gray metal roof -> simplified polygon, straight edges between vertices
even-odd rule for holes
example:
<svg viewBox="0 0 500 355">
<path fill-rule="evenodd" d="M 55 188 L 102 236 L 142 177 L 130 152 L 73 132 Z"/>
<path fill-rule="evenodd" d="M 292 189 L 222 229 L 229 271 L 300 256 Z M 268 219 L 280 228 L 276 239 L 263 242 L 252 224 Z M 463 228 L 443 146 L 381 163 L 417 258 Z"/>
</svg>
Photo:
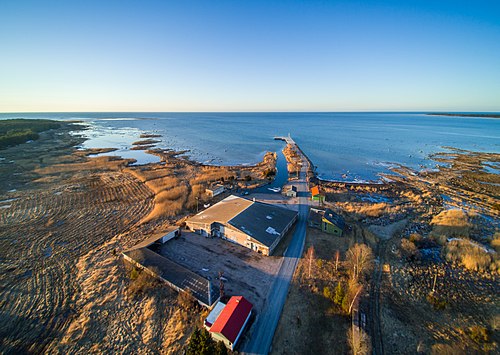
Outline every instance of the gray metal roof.
<svg viewBox="0 0 500 355">
<path fill-rule="evenodd" d="M 138 244 L 128 250 L 139 249 L 152 245 L 153 244 L 164 236 L 172 232 L 173 231 L 178 230 L 181 228 L 178 226 L 169 226 L 162 232 L 153 234 L 153 235 L 148 237 L 144 240 Z"/>
<path fill-rule="evenodd" d="M 203 211 L 192 217 L 188 219 L 189 222 L 196 223 L 211 224 L 214 222 L 225 224 L 234 217 L 253 204 L 253 202 L 243 198 L 232 195 Z"/>
<path fill-rule="evenodd" d="M 324 218 L 325 218 L 330 222 L 337 226 L 338 228 L 343 229 L 344 229 L 345 225 L 345 221 L 344 220 L 341 216 L 334 212 L 330 209 L 326 209 L 325 213 L 324 214 Z"/>
<path fill-rule="evenodd" d="M 124 252 L 128 257 L 145 267 L 151 269 L 161 277 L 177 287 L 184 290 L 190 290 L 195 298 L 206 305 L 211 306 L 210 301 L 215 302 L 219 297 L 219 289 L 216 285 L 210 284 L 208 280 L 171 260 L 147 248 L 142 248 Z M 208 292 L 212 293 L 209 296 Z"/>
<path fill-rule="evenodd" d="M 228 223 L 238 229 L 247 234 L 264 245 L 270 247 L 274 242 L 283 232 L 290 222 L 294 219 L 298 212 L 281 207 L 257 202 L 255 202 L 231 219 Z"/>
</svg>

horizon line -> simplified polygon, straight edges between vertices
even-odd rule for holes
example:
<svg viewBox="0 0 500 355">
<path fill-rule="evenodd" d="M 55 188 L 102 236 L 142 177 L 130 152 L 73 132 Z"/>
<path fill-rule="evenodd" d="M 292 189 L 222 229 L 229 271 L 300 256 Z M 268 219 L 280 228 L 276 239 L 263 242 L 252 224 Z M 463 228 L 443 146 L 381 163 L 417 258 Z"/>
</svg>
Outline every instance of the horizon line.
<svg viewBox="0 0 500 355">
<path fill-rule="evenodd" d="M 283 110 L 271 111 L 262 111 L 258 110 L 254 111 L 206 111 L 202 110 L 188 111 L 139 111 L 135 110 L 131 111 L 112 111 L 107 110 L 103 111 L 1 111 L 0 114 L 21 114 L 44 113 L 52 113 L 56 114 L 67 113 L 500 113 L 500 110 L 496 111 L 464 111 L 442 110 L 341 110 L 337 111 L 325 110 L 322 111 L 318 110 L 309 110 L 287 111 Z"/>
</svg>

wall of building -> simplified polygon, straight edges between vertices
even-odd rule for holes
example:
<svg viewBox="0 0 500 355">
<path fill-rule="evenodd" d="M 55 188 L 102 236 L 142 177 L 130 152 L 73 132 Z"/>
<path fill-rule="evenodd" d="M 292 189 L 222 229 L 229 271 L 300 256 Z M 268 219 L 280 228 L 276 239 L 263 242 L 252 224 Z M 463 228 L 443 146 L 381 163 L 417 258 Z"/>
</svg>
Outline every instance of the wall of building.
<svg viewBox="0 0 500 355">
<path fill-rule="evenodd" d="M 172 231 L 169 233 L 165 235 L 161 238 L 161 243 L 165 243 L 170 240 L 174 238 L 177 234 L 178 232 L 179 234 L 179 229 Z"/>
<path fill-rule="evenodd" d="M 250 249 L 256 252 L 260 252 L 262 254 L 267 256 L 270 254 L 270 250 L 269 248 L 258 241 L 250 237 L 248 237 L 247 240 L 246 245 L 243 245 Z M 252 249 L 252 245 L 253 243 L 253 247 Z"/>
<path fill-rule="evenodd" d="M 222 234 L 223 238 L 234 242 L 240 245 L 250 249 L 256 252 L 259 252 L 264 255 L 269 255 L 269 248 L 258 241 L 252 238 L 248 235 L 237 229 L 225 226 L 223 228 L 224 233 Z"/>
<path fill-rule="evenodd" d="M 192 231 L 196 233 L 201 234 L 205 236 L 210 235 L 210 225 L 207 225 L 203 223 L 199 223 L 191 222 L 187 221 L 186 224 L 187 227 Z"/>
<path fill-rule="evenodd" d="M 231 228 L 226 225 L 223 229 L 222 237 L 225 239 L 231 240 L 232 241 L 243 246 L 247 246 L 246 244 L 248 235 L 236 229 L 232 228 Z"/>
<path fill-rule="evenodd" d="M 325 222 L 323 219 L 322 224 L 322 230 L 327 233 L 340 236 L 342 235 L 342 230 L 336 226 L 328 222 Z"/>
<path fill-rule="evenodd" d="M 210 189 L 206 189 L 206 193 L 211 197 L 217 196 L 225 191 L 225 189 L 222 185 L 221 187 Z"/>
<path fill-rule="evenodd" d="M 212 337 L 216 342 L 221 341 L 223 342 L 228 349 L 233 350 L 233 344 L 225 337 L 220 333 L 211 332 L 211 335 Z"/>
<path fill-rule="evenodd" d="M 271 255 L 274 251 L 274 250 L 277 246 L 281 240 L 286 234 L 296 221 L 297 219 L 297 215 L 296 215 L 293 220 L 289 223 L 280 235 L 271 246 L 269 249 L 269 254 L 266 255 Z"/>
</svg>

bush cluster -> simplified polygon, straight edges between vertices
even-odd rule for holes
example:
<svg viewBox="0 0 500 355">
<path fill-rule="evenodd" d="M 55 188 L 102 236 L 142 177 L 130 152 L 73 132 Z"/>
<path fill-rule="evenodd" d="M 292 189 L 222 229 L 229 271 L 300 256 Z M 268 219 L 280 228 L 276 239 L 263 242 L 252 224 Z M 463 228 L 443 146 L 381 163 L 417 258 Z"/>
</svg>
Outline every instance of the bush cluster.
<svg viewBox="0 0 500 355">
<path fill-rule="evenodd" d="M 225 355 L 228 353 L 226 347 L 222 341 L 216 342 L 212 339 L 209 332 L 204 328 L 196 328 L 193 332 L 190 338 L 188 346 L 186 350 L 186 354 L 191 355 Z"/>
<path fill-rule="evenodd" d="M 438 310 L 442 310 L 446 308 L 447 304 L 448 304 L 447 301 L 439 297 L 432 293 L 428 293 L 430 294 L 427 297 L 427 301 L 432 305 L 434 309 Z"/>
<path fill-rule="evenodd" d="M 0 120 L 0 149 L 19 144 L 24 143 L 30 140 L 35 140 L 39 138 L 38 133 L 51 129 L 59 128 L 60 124 L 54 121 L 48 120 L 41 120 L 33 119 L 29 120 L 25 119 L 14 119 L 10 120 Z"/>
</svg>

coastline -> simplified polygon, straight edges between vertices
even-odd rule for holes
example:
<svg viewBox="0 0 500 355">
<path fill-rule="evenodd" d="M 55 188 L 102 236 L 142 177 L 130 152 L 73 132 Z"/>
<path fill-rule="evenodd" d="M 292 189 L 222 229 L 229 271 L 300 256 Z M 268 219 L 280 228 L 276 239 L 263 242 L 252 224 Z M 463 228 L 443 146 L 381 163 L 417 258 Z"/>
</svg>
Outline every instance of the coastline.
<svg viewBox="0 0 500 355">
<path fill-rule="evenodd" d="M 141 295 L 147 300 L 145 309 L 128 293 L 132 282 L 119 256 L 121 251 L 131 247 L 150 235 L 164 231 L 174 224 L 181 224 L 186 215 L 194 213 L 205 203 L 214 203 L 226 196 L 222 194 L 197 206 L 196 196 L 203 194 L 207 185 L 222 181 L 233 189 L 226 193 L 240 192 L 256 180 L 267 184 L 266 170 L 276 166 L 275 153 L 269 153 L 267 159 L 254 166 L 213 166 L 190 160 L 181 152 L 157 149 L 161 162 L 135 166 L 132 160 L 111 156 L 91 156 L 114 148 L 77 149 L 84 137 L 68 125 L 58 130 L 42 132 L 39 140 L 3 150 L 0 165 L 2 200 L 0 204 L 1 238 L 6 241 L 1 256 L 6 262 L 0 266 L 3 284 L 17 286 L 2 288 L 0 295 L 5 299 L 21 293 L 5 310 L 6 314 L 23 319 L 34 309 L 38 309 L 49 326 L 42 329 L 27 322 L 14 322 L 4 325 L 6 334 L 11 334 L 6 343 L 14 349 L 54 352 L 90 351 L 96 342 L 108 337 L 111 349 L 145 351 L 148 347 L 141 342 L 120 342 L 120 324 L 128 324 L 134 332 L 151 323 L 162 329 L 162 346 L 180 352 L 197 322 L 184 322 L 187 318 L 198 319 L 199 315 L 195 310 L 182 311 L 174 293 L 161 287 L 153 287 Z M 360 242 L 386 241 L 397 226 L 400 232 L 393 243 L 398 251 L 401 235 L 407 237 L 415 232 L 424 235 L 433 229 L 431 222 L 435 216 L 451 209 L 466 210 L 483 236 L 491 237 L 498 225 L 500 210 L 497 197 L 499 175 L 482 168 L 486 161 L 490 171 L 498 171 L 500 154 L 457 150 L 439 154 L 435 157 L 445 164 L 439 171 L 417 172 L 403 166 L 398 167 L 392 183 L 374 184 L 319 181 L 326 197 L 322 208 L 331 208 L 342 215 L 353 229 L 346 232 L 348 237 Z M 293 147 L 284 146 L 283 153 L 289 162 L 297 164 Z M 167 318 L 171 332 L 164 332 L 161 326 Z M 455 270 L 453 264 L 438 264 L 446 270 Z M 490 240 L 476 237 L 476 242 L 486 245 Z M 309 161 L 311 178 L 315 178 Z M 246 182 L 246 174 L 253 175 Z M 395 266 L 402 261 L 398 256 Z"/>
<path fill-rule="evenodd" d="M 426 115 L 433 116 L 444 116 L 457 117 L 486 118 L 500 118 L 500 114 L 494 113 L 446 113 L 432 112 L 430 113 L 426 113 Z"/>
<path fill-rule="evenodd" d="M 61 129 L 42 132 L 38 140 L 2 150 L 0 165 L 1 184 L 0 219 L 2 226 L 0 237 L 6 242 L 0 256 L 7 262 L 0 264 L 0 272 L 3 284 L 17 286 L 1 288 L 0 294 L 4 299 L 23 293 L 3 311 L 12 317 L 23 319 L 35 308 L 42 314 L 47 327 L 33 327 L 30 322 L 13 322 L 3 325 L 2 331 L 10 337 L 3 340 L 2 346 L 22 352 L 32 351 L 64 352 L 77 348 L 90 350 L 95 343 L 92 339 L 101 339 L 105 336 L 98 325 L 122 321 L 118 319 L 109 320 L 106 314 L 115 314 L 117 305 L 129 315 L 139 312 L 126 294 L 130 281 L 118 253 L 135 245 L 148 235 L 160 232 L 198 210 L 196 197 L 200 196 L 201 208 L 206 201 L 213 203 L 240 189 L 260 185 L 269 181 L 265 173 L 275 167 L 276 159 L 275 153 L 268 152 L 258 164 L 250 166 L 215 166 L 191 161 L 180 152 L 165 150 L 156 151 L 162 162 L 134 166 L 134 160 L 100 154 L 116 148 L 78 149 L 85 139 L 83 132 L 85 127 L 63 122 Z M 176 329 L 176 336 L 164 336 L 164 347 L 180 351 L 195 325 L 173 316 L 170 320 Z M 155 288 L 150 292 L 153 297 L 163 294 L 157 306 L 163 311 L 154 313 L 178 312 L 177 297 L 168 290 Z M 205 187 L 219 180 L 232 189 L 211 200 L 205 193 Z M 139 343 L 134 345 L 138 353 L 145 349 Z M 47 285 L 42 289 L 32 286 L 40 283 Z M 189 317 L 196 317 L 191 309 Z M 60 314 L 72 314 L 69 318 Z"/>
</svg>

